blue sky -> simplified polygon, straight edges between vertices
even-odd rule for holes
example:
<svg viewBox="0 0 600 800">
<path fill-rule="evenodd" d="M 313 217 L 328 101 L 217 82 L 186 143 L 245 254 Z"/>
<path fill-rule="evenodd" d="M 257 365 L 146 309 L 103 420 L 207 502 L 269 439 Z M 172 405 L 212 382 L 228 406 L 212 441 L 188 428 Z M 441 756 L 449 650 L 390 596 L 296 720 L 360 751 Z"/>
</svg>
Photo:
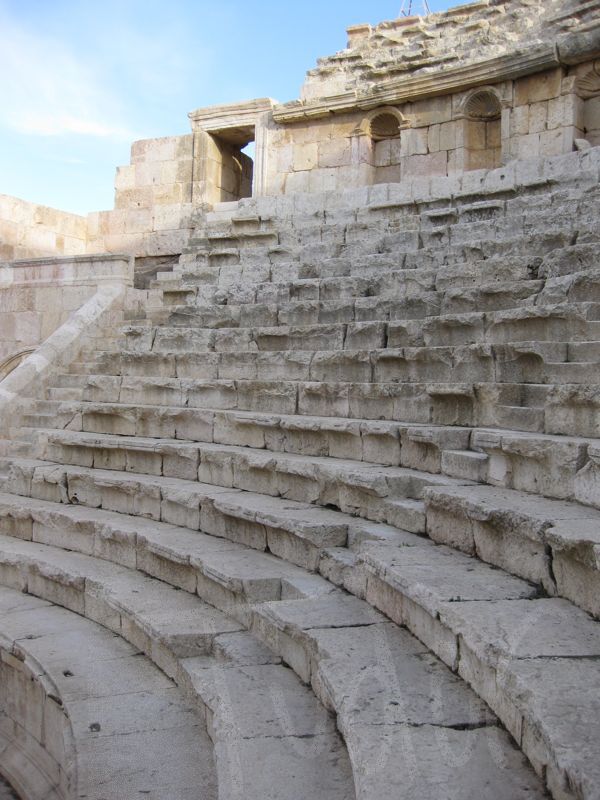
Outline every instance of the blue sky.
<svg viewBox="0 0 600 800">
<path fill-rule="evenodd" d="M 114 167 L 129 163 L 129 147 L 134 139 L 188 133 L 187 112 L 206 105 L 269 96 L 282 102 L 297 98 L 306 71 L 313 67 L 318 57 L 331 54 L 346 47 L 346 26 L 363 22 L 375 23 L 398 16 L 403 0 L 302 0 L 296 3 L 261 0 L 253 4 L 239 0 L 102 0 L 0 0 L 0 192 L 79 213 L 113 207 Z M 430 0 L 431 10 L 441 10 L 458 3 Z"/>
</svg>

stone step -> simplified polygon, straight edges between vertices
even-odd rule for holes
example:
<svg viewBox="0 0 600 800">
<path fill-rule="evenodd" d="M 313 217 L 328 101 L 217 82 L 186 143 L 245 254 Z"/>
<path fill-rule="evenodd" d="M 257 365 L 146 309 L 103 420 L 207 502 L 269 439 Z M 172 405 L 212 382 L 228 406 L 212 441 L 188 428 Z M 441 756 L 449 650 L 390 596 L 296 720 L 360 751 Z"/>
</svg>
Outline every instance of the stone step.
<svg viewBox="0 0 600 800">
<path fill-rule="evenodd" d="M 454 211 L 445 219 L 438 218 L 434 222 L 430 215 L 400 213 L 394 213 L 391 208 L 363 210 L 364 217 L 357 222 L 348 218 L 328 221 L 321 210 L 312 219 L 294 214 L 292 219 L 279 223 L 269 231 L 259 232 L 268 235 L 263 243 L 249 232 L 245 241 L 231 225 L 224 225 L 218 229 L 202 228 L 190 238 L 192 244 L 185 252 L 201 259 L 233 248 L 239 255 L 266 254 L 273 250 L 282 251 L 287 256 L 304 259 L 317 247 L 321 253 L 342 252 L 354 256 L 387 255 L 389 260 L 395 251 L 410 252 L 444 246 L 457 250 L 466 244 L 487 244 L 496 251 L 510 251 L 515 239 L 523 239 L 523 251 L 539 254 L 568 243 L 572 225 L 558 225 L 551 235 L 540 229 L 538 218 L 528 237 L 524 235 L 523 220 L 540 211 L 534 206 L 530 212 L 520 199 L 513 219 L 505 216 L 506 209 L 498 208 L 493 210 L 494 219 L 472 221 Z M 274 240 L 276 230 L 278 235 L 276 242 L 269 240 L 269 233 Z M 561 226 L 566 234 L 561 234 Z"/>
<path fill-rule="evenodd" d="M 0 585 L 0 656 L 2 723 L 0 734 L 0 769 L 22 797 L 55 800 L 66 797 L 86 797 L 92 799 L 143 796 L 159 800 L 170 798 L 218 798 L 213 750 L 200 714 L 187 702 L 175 685 L 133 646 L 89 619 L 20 591 Z"/>
<path fill-rule="evenodd" d="M 210 409 L 205 410 L 80 403 L 67 413 L 57 412 L 60 419 L 69 419 L 68 431 L 60 424 L 51 426 L 52 415 L 25 415 L 23 424 L 40 422 L 31 428 L 21 428 L 18 434 L 30 444 L 38 429 L 45 429 L 53 442 L 70 441 L 72 447 L 77 446 L 77 432 L 144 438 L 143 450 L 147 452 L 159 439 L 197 441 L 216 444 L 240 446 L 279 453 L 352 460 L 389 466 L 401 466 L 429 473 L 440 473 L 453 477 L 470 479 L 471 470 L 475 469 L 475 481 L 559 499 L 582 499 L 583 483 L 587 486 L 584 502 L 600 507 L 600 497 L 591 490 L 588 474 L 598 441 L 594 439 L 485 428 L 475 428 L 352 419 L 251 413 Z M 174 451 L 176 440 L 168 443 L 169 453 Z"/>
<path fill-rule="evenodd" d="M 392 527 L 312 504 L 186 480 L 72 466 L 64 466 L 38 460 L 13 458 L 0 460 L 0 481 L 3 491 L 31 499 L 117 512 L 202 532 L 258 550 L 265 550 L 307 570 L 317 571 L 323 550 L 330 547 L 357 547 L 365 540 L 413 541 L 414 535 Z M 414 501 L 406 500 L 407 508 L 414 520 Z"/>
<path fill-rule="evenodd" d="M 417 796 L 435 799 L 442 778 L 458 785 L 456 799 L 483 790 L 483 797 L 542 798 L 541 787 L 486 707 L 458 679 L 407 633 L 399 630 L 363 603 L 340 593 L 329 595 L 326 608 L 311 607 L 313 620 L 320 616 L 332 621 L 329 641 L 325 630 L 321 650 L 339 643 L 346 652 L 334 660 L 321 654 L 322 674 L 328 685 L 328 706 L 337 716 L 338 726 L 346 738 L 353 772 L 356 796 L 375 799 L 380 796 L 382 775 L 375 769 L 382 746 L 389 755 L 408 737 L 416 751 L 398 762 L 395 752 L 392 787 L 411 776 L 412 758 L 419 756 L 418 777 L 414 777 Z M 205 707 L 213 737 L 219 780 L 224 770 L 219 758 L 224 755 L 230 769 L 242 759 L 245 797 L 259 797 L 257 785 L 265 790 L 265 779 L 274 782 L 262 797 L 291 799 L 309 796 L 349 798 L 355 796 L 348 784 L 350 775 L 346 758 L 331 721 L 299 684 L 266 651 L 250 648 L 243 634 L 216 629 L 209 652 L 193 655 L 189 644 L 175 657 L 177 677 L 181 684 L 195 692 Z M 74 600 L 65 596 L 64 585 L 77 586 L 87 599 L 86 615 L 97 616 L 103 612 L 94 604 L 100 592 L 105 617 L 118 608 L 118 618 L 138 621 L 140 603 L 126 593 L 124 575 L 117 581 L 104 578 L 96 560 L 52 548 L 0 537 L 0 561 L 4 574 L 16 580 L 27 580 L 30 593 L 47 597 L 57 595 L 65 605 Z M 391 667 L 388 660 L 379 676 L 377 705 L 373 705 L 373 684 L 363 680 L 365 669 L 377 671 L 373 658 L 387 646 L 394 661 Z M 224 655 L 244 653 L 242 663 L 211 664 L 217 651 Z M 423 689 L 407 705 L 403 686 L 408 679 Z M 441 733 L 449 736 L 450 752 L 442 762 L 436 744 Z M 301 601 L 282 601 L 283 613 L 304 612 L 307 608 Z M 427 696 L 433 684 L 444 699 L 443 707 L 433 708 Z M 392 709 L 383 727 L 374 716 L 379 706 Z M 264 759 L 277 764 L 276 775 L 283 774 L 280 786 L 270 770 L 265 776 Z M 456 760 L 464 747 L 475 748 L 467 767 L 462 759 Z M 492 744 L 508 761 L 500 769 L 492 755 Z M 293 654 L 278 646 L 274 652 L 293 666 Z M 490 737 L 490 748 L 475 746 L 484 729 Z M 164 619 L 164 609 L 154 606 L 146 615 Z M 301 773 L 293 778 L 280 768 L 283 763 Z M 129 569 L 127 579 L 134 586 L 141 579 Z M 259 604 L 258 616 L 277 603 Z M 65 554 L 58 573 L 56 562 L 61 554 Z M 262 764 L 259 770 L 250 768 L 253 760 Z M 279 709 L 274 695 L 279 696 L 285 707 Z M 133 628 L 124 628 L 125 635 L 131 635 Z M 14 566 L 17 554 L 21 565 Z"/>
<path fill-rule="evenodd" d="M 598 442 L 593 439 L 484 428 L 466 428 L 393 422 L 235 412 L 208 409 L 201 412 L 190 409 L 125 407 L 87 405 L 81 404 L 76 426 L 72 421 L 69 430 L 56 431 L 40 424 L 54 444 L 65 442 L 71 447 L 102 447 L 101 441 L 87 441 L 79 434 L 119 434 L 108 446 L 117 448 L 121 445 L 134 448 L 135 444 L 123 442 L 122 435 L 145 437 L 140 447 L 141 452 L 165 449 L 166 454 L 173 454 L 179 440 L 197 441 L 219 445 L 232 445 L 278 453 L 325 458 L 345 459 L 388 466 L 406 467 L 430 473 L 440 473 L 454 477 L 465 477 L 460 471 L 464 458 L 477 460 L 477 481 L 561 499 L 583 499 L 592 506 L 600 507 L 600 497 L 590 482 L 589 474 Z M 36 429 L 21 428 L 19 435 L 30 442 L 38 434 Z M 190 446 L 184 444 L 180 453 L 185 458 Z M 465 456 L 456 455 L 457 450 L 470 452 Z M 161 444 L 157 439 L 177 440 Z"/>
<path fill-rule="evenodd" d="M 461 230 L 453 229 L 451 239 L 438 231 L 401 233 L 399 237 L 387 236 L 376 238 L 368 225 L 361 238 L 354 241 L 313 242 L 301 244 L 291 241 L 262 249 L 238 247 L 217 246 L 207 251 L 182 256 L 179 268 L 181 277 L 187 285 L 200 285 L 209 280 L 224 287 L 240 281 L 247 284 L 289 280 L 322 279 L 341 277 L 376 277 L 394 270 L 441 269 L 440 284 L 449 288 L 460 285 L 471 286 L 489 282 L 489 274 L 494 274 L 497 280 L 510 282 L 524 279 L 561 277 L 582 272 L 584 265 L 592 272 L 596 267 L 594 244 L 567 246 L 572 234 L 521 235 L 512 228 L 505 237 L 488 234 L 459 241 Z M 169 282 L 166 286 L 173 285 L 173 273 L 166 273 L 163 277 Z M 465 228 L 462 232 L 472 235 L 472 228 Z"/>
<path fill-rule="evenodd" d="M 597 438 L 600 434 L 597 410 L 598 401 L 595 385 L 553 385 L 510 383 L 412 383 L 308 382 L 292 380 L 209 380 L 95 376 L 82 376 L 80 389 L 69 389 L 68 398 L 96 402 L 118 402 L 125 404 L 182 406 L 193 408 L 215 408 L 317 416 L 344 416 L 368 419 L 400 419 L 412 422 L 508 428 Z M 60 400 L 61 391 L 50 388 L 47 393 L 49 399 Z"/>
<path fill-rule="evenodd" d="M 248 302 L 242 298 L 255 297 L 251 302 L 287 302 L 291 300 L 334 300 L 340 297 L 363 297 L 390 294 L 396 297 L 413 294 L 427 288 L 445 294 L 450 304 L 458 303 L 457 312 L 468 308 L 478 294 L 484 305 L 491 304 L 490 310 L 496 310 L 517 294 L 526 297 L 528 293 L 525 288 L 537 281 L 542 283 L 540 299 L 544 298 L 546 302 L 587 301 L 599 298 L 599 273 L 593 258 L 588 257 L 589 265 L 575 261 L 564 269 L 545 263 L 539 254 L 523 255 L 514 247 L 507 253 L 494 253 L 484 256 L 474 242 L 473 250 L 440 248 L 390 255 L 374 254 L 356 259 L 349 252 L 330 258 L 316 251 L 304 261 L 298 258 L 274 259 L 273 252 L 258 259 L 253 255 L 249 263 L 237 255 L 234 263 L 184 264 L 178 272 L 165 273 L 157 285 L 164 296 L 184 288 L 201 302 Z M 548 258 L 558 263 L 568 250 L 557 249 Z M 499 306 L 491 302 L 496 294 Z M 465 294 L 461 301 L 458 296 L 461 291 Z M 588 245 L 589 254 L 595 245 Z"/>
<path fill-rule="evenodd" d="M 455 551 L 441 547 L 425 552 L 417 548 L 373 547 L 361 556 L 367 575 L 367 601 L 418 638 L 467 683 L 490 705 L 544 780 L 554 798 L 597 798 L 600 788 L 600 772 L 596 750 L 599 740 L 600 705 L 598 701 L 600 684 L 600 626 L 590 616 L 563 599 L 538 597 L 532 586 L 464 555 L 461 563 Z M 265 640 L 272 641 L 284 631 L 298 649 L 300 636 L 295 634 L 293 621 L 279 615 L 284 608 L 268 605 Z M 301 630 L 303 623 L 299 621 L 295 627 Z M 261 620 L 254 627 L 260 630 Z"/>
<path fill-rule="evenodd" d="M 51 546 L 0 536 L 0 561 L 3 583 L 68 609 L 108 628 L 144 652 L 151 660 L 190 695 L 204 715 L 214 744 L 220 798 L 235 798 L 243 788 L 243 797 L 300 800 L 308 790 L 314 796 L 343 800 L 353 796 L 352 775 L 346 751 L 330 717 L 307 689 L 291 679 L 290 672 L 256 649 L 241 633 L 242 627 L 194 596 L 130 569 Z M 280 709 L 272 698 L 275 689 L 289 701 Z M 263 769 L 271 761 L 279 767 L 276 771 Z M 241 664 L 231 658 L 242 651 Z M 220 665 L 217 654 L 227 662 Z"/>
<path fill-rule="evenodd" d="M 346 349 L 338 351 L 310 351 L 289 350 L 260 352 L 248 350 L 225 352 L 192 352 L 186 343 L 186 351 L 154 352 L 122 348 L 119 353 L 106 355 L 89 361 L 74 362 L 69 368 L 73 374 L 156 377 L 271 380 L 278 377 L 291 380 L 366 382 L 385 383 L 417 381 L 443 382 L 462 381 L 509 383 L 589 383 L 597 364 L 570 364 L 554 361 L 567 355 L 565 343 L 521 343 L 510 345 L 460 345 L 448 347 L 421 347 Z M 77 380 L 60 376 L 62 388 L 77 386 Z"/>
<path fill-rule="evenodd" d="M 67 390 L 74 409 L 79 402 L 148 406 L 164 406 L 194 409 L 217 409 L 306 416 L 326 416 L 389 420 L 400 419 L 414 423 L 494 427 L 592 437 L 600 437 L 595 386 L 571 386 L 555 387 L 537 384 L 493 383 L 411 383 L 308 382 L 291 380 L 210 380 L 104 376 L 69 376 L 68 381 L 80 383 L 80 387 Z M 50 387 L 47 392 L 48 400 L 58 401 L 63 390 Z"/>
<path fill-rule="evenodd" d="M 317 569 L 324 548 L 348 545 L 354 549 L 370 538 L 406 540 L 406 534 L 380 526 L 371 527 L 345 514 L 243 490 L 244 479 L 239 482 L 242 492 L 189 481 L 96 469 L 58 466 L 38 461 L 10 460 L 6 489 L 23 496 L 101 508 L 166 521 L 237 541 L 258 549 L 266 549 L 308 569 Z M 447 486 L 415 482 L 414 471 L 405 470 L 405 491 L 426 495 L 427 532 L 434 541 L 453 546 L 543 587 L 547 593 L 563 596 L 599 616 L 597 555 L 600 512 L 579 504 L 548 500 L 519 492 L 482 486 Z M 409 499 L 380 501 L 388 522 L 409 530 L 422 529 L 422 503 Z M 365 507 L 357 512 L 379 517 L 382 511 L 371 512 L 368 499 L 361 498 Z M 356 513 L 357 499 L 345 506 L 343 498 L 339 506 Z"/>
<path fill-rule="evenodd" d="M 73 431 L 39 431 L 36 452 L 40 459 L 60 464 L 178 479 L 257 493 L 330 507 L 335 507 L 347 513 L 390 524 L 418 533 L 425 531 L 421 498 L 425 487 L 432 485 L 456 485 L 456 479 L 400 467 L 389 467 L 351 460 L 266 451 L 248 447 L 179 440 L 152 439 L 104 434 L 92 434 Z"/>
<path fill-rule="evenodd" d="M 478 344 L 503 345 L 532 342 L 600 341 L 600 303 L 565 304 L 551 306 L 527 306 L 494 312 L 480 312 L 456 315 L 443 314 L 429 316 L 422 320 L 415 319 L 321 324 L 210 328 L 175 326 L 152 326 L 147 322 L 125 326 L 122 330 L 124 349 L 148 352 L 176 353 L 205 351 L 209 352 L 305 350 L 352 350 L 407 347 L 439 347 Z"/>
<path fill-rule="evenodd" d="M 456 288 L 440 292 L 421 275 L 411 281 L 402 273 L 403 281 L 395 286 L 390 279 L 375 281 L 356 279 L 337 286 L 333 278 L 328 283 L 334 287 L 320 286 L 318 282 L 302 282 L 302 288 L 284 284 L 266 284 L 264 289 L 257 287 L 250 293 L 241 286 L 226 290 L 214 288 L 209 292 L 198 293 L 195 304 L 170 305 L 151 312 L 148 317 L 157 324 L 208 327 L 247 327 L 258 324 L 283 325 L 306 325 L 401 319 L 421 319 L 438 314 L 457 314 L 487 311 L 491 312 L 523 305 L 533 305 L 544 285 L 543 281 L 533 280 L 510 284 L 498 283 L 468 290 Z M 332 288 L 338 288 L 338 295 L 327 300 L 313 299 L 289 300 L 291 292 L 311 294 L 319 298 L 322 293 L 331 292 Z"/>
<path fill-rule="evenodd" d="M 352 762 L 361 765 L 356 796 L 376 799 L 386 795 L 435 799 L 442 796 L 454 800 L 468 797 L 495 798 L 542 798 L 545 791 L 488 710 L 407 632 L 394 626 L 365 603 L 342 595 L 323 602 L 307 601 L 268 603 L 256 606 L 253 628 L 312 688 L 325 705 L 336 713 L 338 725 L 344 736 Z"/>
<path fill-rule="evenodd" d="M 187 284 L 184 273 L 174 278 L 173 273 L 161 283 L 163 306 L 167 310 L 180 306 L 182 310 L 192 310 L 195 306 L 214 305 L 240 307 L 255 303 L 293 309 L 303 303 L 331 304 L 341 301 L 354 302 L 359 313 L 362 306 L 391 299 L 397 302 L 405 298 L 418 299 L 421 294 L 434 292 L 441 297 L 447 313 L 463 313 L 467 310 L 497 310 L 507 305 L 511 307 L 516 297 L 523 302 L 543 290 L 546 282 L 531 277 L 527 268 L 520 279 L 514 276 L 508 281 L 497 278 L 490 282 L 489 262 L 482 262 L 480 271 L 474 272 L 472 266 L 462 275 L 455 269 L 444 268 L 396 269 L 391 268 L 373 275 L 338 276 L 319 278 L 292 278 L 283 271 L 272 268 L 270 278 L 263 282 L 236 281 L 219 286 L 219 270 L 207 270 L 202 273 L 203 281 Z M 590 299 L 565 287 L 559 299 Z"/>
<path fill-rule="evenodd" d="M 565 597 L 591 614 L 600 617 L 600 511 L 580 503 L 548 499 L 514 490 L 484 486 L 458 487 L 451 488 L 434 487 L 424 490 L 427 513 L 427 534 L 436 542 L 454 547 L 523 578 L 541 585 L 548 594 Z M 596 454 L 583 471 L 581 486 L 597 488 L 600 471 Z"/>
<path fill-rule="evenodd" d="M 245 627 L 249 626 L 252 603 L 318 596 L 336 591 L 327 580 L 279 558 L 223 538 L 161 522 L 80 505 L 63 504 L 0 492 L 0 531 L 2 535 L 76 552 L 142 572 L 174 587 L 200 596 L 203 600 Z"/>
</svg>

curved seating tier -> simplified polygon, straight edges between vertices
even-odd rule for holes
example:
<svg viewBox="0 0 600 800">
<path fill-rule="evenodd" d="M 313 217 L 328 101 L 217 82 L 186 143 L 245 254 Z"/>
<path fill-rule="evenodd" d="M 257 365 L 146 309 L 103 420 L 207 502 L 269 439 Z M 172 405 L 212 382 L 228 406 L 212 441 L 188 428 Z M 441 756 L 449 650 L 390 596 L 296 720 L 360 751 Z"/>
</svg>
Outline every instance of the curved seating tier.
<svg viewBox="0 0 600 800">
<path fill-rule="evenodd" d="M 74 796 L 107 800 L 141 795 L 159 800 L 217 798 L 213 748 L 201 719 L 172 682 L 135 648 L 104 628 L 65 608 L 69 603 L 55 604 L 1 585 L 0 663 L 1 689 L 0 769 L 23 798 L 34 800 L 65 800 Z"/>
<path fill-rule="evenodd" d="M 596 800 L 600 795 L 599 450 L 600 272 L 597 267 L 600 148 L 546 162 L 412 185 L 378 187 L 342 197 L 255 198 L 205 213 L 175 272 L 159 274 L 152 290 L 132 292 L 124 326 L 101 343 L 83 343 L 79 356 L 36 397 L 24 399 L 21 419 L 0 461 L 0 581 L 99 622 L 137 646 L 198 705 L 213 743 L 219 798 L 379 800 L 384 794 L 429 800 L 533 799 Z"/>
</svg>

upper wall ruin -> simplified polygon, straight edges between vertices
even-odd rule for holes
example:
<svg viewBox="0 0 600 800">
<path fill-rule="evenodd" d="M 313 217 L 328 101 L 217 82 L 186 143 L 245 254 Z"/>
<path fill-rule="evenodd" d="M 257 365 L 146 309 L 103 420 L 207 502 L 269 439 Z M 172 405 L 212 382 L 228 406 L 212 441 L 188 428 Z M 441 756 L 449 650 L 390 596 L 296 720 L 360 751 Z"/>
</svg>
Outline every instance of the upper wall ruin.
<svg viewBox="0 0 600 800">
<path fill-rule="evenodd" d="M 189 113 L 192 131 L 189 135 L 134 142 L 130 165 L 117 168 L 114 210 L 88 215 L 87 252 L 123 252 L 156 258 L 179 253 L 187 241 L 196 216 L 216 204 L 256 196 L 338 191 L 384 183 L 401 183 L 415 178 L 452 176 L 479 169 L 493 169 L 517 160 L 549 157 L 600 144 L 600 0 L 481 0 L 425 17 L 402 17 L 374 26 L 360 25 L 349 28 L 347 49 L 321 60 L 307 75 L 299 100 L 281 104 L 267 98 L 201 109 Z M 254 159 L 244 151 L 254 141 Z"/>
</svg>

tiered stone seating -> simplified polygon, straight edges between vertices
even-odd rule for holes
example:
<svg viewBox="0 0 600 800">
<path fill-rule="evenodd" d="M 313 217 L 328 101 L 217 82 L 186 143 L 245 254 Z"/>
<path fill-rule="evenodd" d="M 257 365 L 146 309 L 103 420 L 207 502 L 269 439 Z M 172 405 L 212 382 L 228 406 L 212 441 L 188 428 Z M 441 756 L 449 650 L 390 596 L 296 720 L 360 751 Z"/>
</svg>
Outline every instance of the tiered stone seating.
<svg viewBox="0 0 600 800">
<path fill-rule="evenodd" d="M 110 798 L 139 796 L 184 798 L 217 797 L 212 747 L 198 714 L 168 678 L 135 648 L 99 625 L 66 610 L 68 587 L 63 583 L 59 606 L 38 598 L 45 592 L 32 589 L 30 597 L 5 586 L 0 587 L 1 628 L 0 641 L 2 688 L 2 713 L 0 763 L 3 772 L 23 797 L 50 800 L 66 797 Z M 29 579 L 41 583 L 45 576 L 29 574 Z M 5 563 L 3 583 L 10 582 Z"/>
<path fill-rule="evenodd" d="M 85 350 L 40 398 L 31 398 L 12 439 L 20 446 L 1 461 L 0 580 L 118 632 L 172 679 L 202 710 L 214 748 L 218 797 L 377 798 L 544 798 L 591 800 L 600 794 L 598 689 L 600 685 L 598 391 L 595 375 L 600 349 L 600 273 L 591 268 L 598 235 L 589 211 L 598 201 L 598 166 L 591 181 L 591 155 L 574 155 L 553 162 L 554 178 L 518 182 L 502 171 L 441 185 L 430 195 L 404 200 L 396 186 L 344 197 L 261 198 L 221 207 L 204 217 L 176 272 L 158 276 L 147 315 L 132 306 L 128 323 L 102 353 Z"/>
</svg>

